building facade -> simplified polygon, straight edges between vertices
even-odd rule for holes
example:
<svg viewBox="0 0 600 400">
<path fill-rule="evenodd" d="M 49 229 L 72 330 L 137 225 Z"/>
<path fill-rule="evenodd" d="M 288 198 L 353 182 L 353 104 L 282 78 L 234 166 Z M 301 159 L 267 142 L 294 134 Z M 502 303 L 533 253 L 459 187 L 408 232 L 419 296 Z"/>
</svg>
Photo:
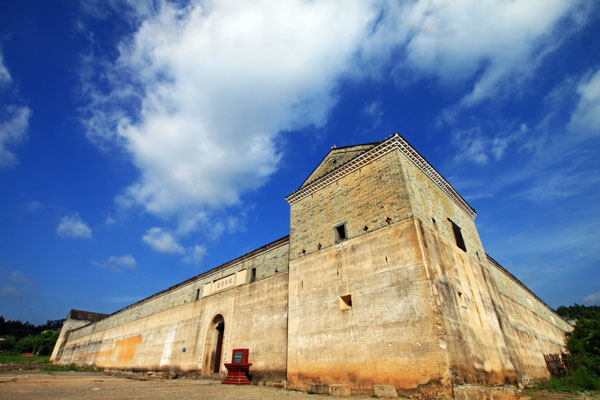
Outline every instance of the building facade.
<svg viewBox="0 0 600 400">
<path fill-rule="evenodd" d="M 352 393 L 373 394 L 373 385 L 392 385 L 401 393 L 443 398 L 480 398 L 498 393 L 510 399 L 515 387 L 549 375 L 543 355 L 564 352 L 565 333 L 572 328 L 517 279 L 485 253 L 474 222 L 475 211 L 429 163 L 397 133 L 381 142 L 332 149 L 297 191 L 285 198 L 290 205 L 290 234 L 227 263 L 124 308 L 104 318 L 77 326 L 68 318 L 52 357 L 55 362 L 134 370 L 159 370 L 208 376 L 225 374 L 223 363 L 228 362 L 233 348 L 249 348 L 252 381 L 308 391 L 315 385 L 347 385 Z"/>
</svg>

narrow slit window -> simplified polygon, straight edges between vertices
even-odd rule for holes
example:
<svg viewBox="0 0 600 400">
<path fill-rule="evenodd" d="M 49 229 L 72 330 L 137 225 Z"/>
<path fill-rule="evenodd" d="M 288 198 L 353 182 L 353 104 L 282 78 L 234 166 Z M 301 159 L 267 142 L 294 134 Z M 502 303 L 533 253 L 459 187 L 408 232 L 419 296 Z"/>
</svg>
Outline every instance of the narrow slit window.
<svg viewBox="0 0 600 400">
<path fill-rule="evenodd" d="M 197 289 L 196 292 L 196 299 L 197 301 L 200 297 L 200 289 Z"/>
<path fill-rule="evenodd" d="M 457 292 L 459 301 L 459 303 L 462 307 L 466 308 L 466 303 L 462 292 Z"/>
<path fill-rule="evenodd" d="M 352 308 L 352 299 L 351 294 L 349 294 L 340 297 L 340 310 L 348 310 Z"/>
<path fill-rule="evenodd" d="M 256 279 L 256 268 L 252 268 L 251 270 L 250 277 L 250 282 L 254 282 Z"/>
<path fill-rule="evenodd" d="M 338 243 L 343 241 L 347 239 L 346 225 L 347 224 L 343 223 L 334 227 L 335 243 Z"/>
<path fill-rule="evenodd" d="M 448 219 L 451 224 L 453 232 L 457 247 L 461 249 L 466 252 L 466 248 L 464 240 L 461 232 L 461 228 L 451 220 L 449 219 Z"/>
</svg>

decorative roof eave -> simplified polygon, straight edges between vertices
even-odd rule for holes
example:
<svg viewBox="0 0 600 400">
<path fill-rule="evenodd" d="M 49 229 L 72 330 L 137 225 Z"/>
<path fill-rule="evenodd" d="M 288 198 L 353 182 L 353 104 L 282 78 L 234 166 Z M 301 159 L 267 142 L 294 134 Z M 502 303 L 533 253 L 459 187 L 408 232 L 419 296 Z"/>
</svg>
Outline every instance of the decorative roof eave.
<svg viewBox="0 0 600 400">
<path fill-rule="evenodd" d="M 337 153 L 347 151 L 356 148 L 356 151 L 360 151 L 362 150 L 357 148 L 371 147 L 363 150 L 364 153 L 369 150 L 373 147 L 382 142 L 375 142 L 373 143 L 366 143 L 357 145 L 353 145 L 338 147 L 333 147 L 325 156 L 317 166 L 310 174 L 300 186 L 299 189 L 310 184 L 316 180 L 311 180 L 312 177 L 319 174 L 321 168 L 326 166 L 326 161 L 329 160 L 330 156 Z M 341 167 L 352 160 L 348 160 L 340 165 L 333 169 L 336 169 Z M 357 154 L 356 157 L 361 154 Z M 330 173 L 331 171 L 327 172 Z"/>
<path fill-rule="evenodd" d="M 473 220 L 477 213 L 436 170 L 401 136 L 397 132 L 393 135 L 378 145 L 353 159 L 346 164 L 336 169 L 324 176 L 292 193 L 285 198 L 287 202 L 291 205 L 323 188 L 350 173 L 381 157 L 394 150 L 399 150 L 410 160 L 424 173 L 460 208 Z"/>
</svg>

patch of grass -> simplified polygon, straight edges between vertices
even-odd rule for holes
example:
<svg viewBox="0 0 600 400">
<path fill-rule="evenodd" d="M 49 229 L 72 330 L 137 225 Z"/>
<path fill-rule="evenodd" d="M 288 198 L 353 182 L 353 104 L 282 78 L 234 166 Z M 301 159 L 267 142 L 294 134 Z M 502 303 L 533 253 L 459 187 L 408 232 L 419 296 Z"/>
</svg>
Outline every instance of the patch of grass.
<svg viewBox="0 0 600 400">
<path fill-rule="evenodd" d="M 557 378 L 552 376 L 549 380 L 536 382 L 536 389 L 556 392 L 556 391 L 573 393 L 578 392 L 594 390 L 600 390 L 600 378 L 589 372 L 589 371 L 585 366 L 580 365 L 568 376 Z"/>
<path fill-rule="evenodd" d="M 90 366 L 78 366 L 73 364 L 65 365 L 58 365 L 50 364 L 41 368 L 41 371 L 47 372 L 62 371 L 90 372 L 102 372 L 105 370 L 102 368 L 97 368 Z"/>
<path fill-rule="evenodd" d="M 0 353 L 0 363 L 5 364 L 44 364 L 49 363 L 50 356 L 42 356 L 24 357 L 18 354 L 14 354 Z"/>
</svg>

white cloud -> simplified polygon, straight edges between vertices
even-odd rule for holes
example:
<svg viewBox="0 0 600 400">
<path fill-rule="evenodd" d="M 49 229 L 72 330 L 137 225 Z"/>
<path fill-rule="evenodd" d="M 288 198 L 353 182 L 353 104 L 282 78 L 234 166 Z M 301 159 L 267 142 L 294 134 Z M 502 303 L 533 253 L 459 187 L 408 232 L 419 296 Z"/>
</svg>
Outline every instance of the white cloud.
<svg viewBox="0 0 600 400">
<path fill-rule="evenodd" d="M 600 292 L 594 292 L 596 293 L 591 293 L 587 295 L 583 298 L 583 302 L 585 303 L 600 304 Z"/>
<path fill-rule="evenodd" d="M 520 136 L 517 149 L 527 153 L 527 158 L 519 162 L 512 162 L 512 170 L 493 180 L 492 184 L 485 182 L 486 190 L 499 191 L 515 184 L 521 184 L 520 188 L 511 187 L 512 196 L 538 202 L 554 201 L 568 198 L 585 193 L 588 198 L 598 192 L 600 177 L 597 172 L 598 160 L 598 134 L 600 130 L 599 120 L 594 110 L 600 112 L 600 70 L 577 77 L 568 77 L 551 90 L 544 100 L 547 107 L 546 115 L 528 131 L 524 141 Z"/>
<path fill-rule="evenodd" d="M 199 266 L 201 265 L 204 258 L 208 253 L 206 248 L 201 245 L 195 245 L 188 250 L 188 254 L 184 257 L 183 261 L 189 263 L 193 263 Z"/>
<path fill-rule="evenodd" d="M 184 254 L 184 248 L 179 244 L 177 242 L 171 234 L 158 227 L 153 227 L 148 230 L 142 237 L 143 241 L 150 245 L 154 250 L 164 253 L 169 253 Z"/>
<path fill-rule="evenodd" d="M 2 285 L 0 288 L 0 299 L 1 297 L 14 298 L 21 298 L 22 294 L 20 290 L 11 285 Z"/>
<path fill-rule="evenodd" d="M 132 270 L 136 268 L 136 261 L 134 257 L 129 254 L 121 256 L 110 256 L 106 262 L 102 263 L 93 262 L 93 264 L 99 267 L 107 269 L 114 271 L 119 271 L 125 269 Z"/>
<path fill-rule="evenodd" d="M 78 214 L 73 214 L 69 216 L 64 216 L 61 220 L 58 226 L 56 231 L 58 235 L 63 237 L 80 238 L 92 238 L 92 232 L 86 223 L 82 221 Z"/>
<path fill-rule="evenodd" d="M 452 135 L 453 144 L 458 148 L 455 158 L 456 161 L 469 160 L 478 164 L 488 164 L 492 161 L 500 161 L 504 156 L 506 150 L 511 143 L 518 142 L 527 133 L 528 129 L 526 124 L 522 123 L 517 127 L 509 127 L 508 132 L 501 132 L 494 135 L 485 131 L 486 129 L 478 125 L 469 129 L 455 130 Z"/>
<path fill-rule="evenodd" d="M 188 215 L 182 215 L 179 219 L 176 234 L 182 236 L 186 236 L 190 234 L 196 230 L 199 225 L 212 226 L 208 217 L 206 213 L 202 212 L 198 212 Z"/>
<path fill-rule="evenodd" d="M 0 85 L 2 85 L 10 82 L 11 80 L 12 79 L 8 70 L 4 64 L 3 56 L 1 52 L 0 53 Z"/>
<path fill-rule="evenodd" d="M 486 121 L 477 120 L 473 127 L 458 129 L 452 133 L 452 143 L 457 149 L 454 161 L 468 160 L 483 165 L 491 165 L 493 160 L 503 160 L 508 152 L 512 152 L 511 162 L 504 165 L 503 173 L 482 181 L 471 180 L 468 186 L 460 184 L 461 176 L 453 177 L 465 198 L 476 199 L 482 194 L 501 195 L 541 203 L 553 202 L 584 194 L 588 198 L 593 198 L 598 191 L 600 180 L 598 173 L 598 153 L 597 128 L 593 128 L 596 115 L 592 111 L 597 107 L 598 97 L 598 85 L 600 74 L 596 72 L 577 76 L 569 76 L 548 92 L 544 99 L 546 108 L 544 117 L 531 123 L 532 127 L 522 124 L 517 128 L 516 124 L 509 124 L 508 128 L 485 129 Z"/>
<path fill-rule="evenodd" d="M 576 108 L 572 115 L 569 125 L 570 130 L 585 137 L 596 136 L 600 136 L 600 69 L 589 77 L 582 78 L 577 87 L 577 92 L 580 97 Z"/>
<path fill-rule="evenodd" d="M 17 159 L 14 153 L 9 150 L 9 146 L 14 146 L 23 142 L 27 137 L 27 131 L 31 114 L 31 110 L 25 106 L 15 106 L 11 105 L 5 107 L 1 115 L 0 122 L 0 167 L 13 165 L 17 164 Z"/>
<path fill-rule="evenodd" d="M 86 85 L 91 101 L 86 110 L 88 136 L 96 143 L 112 143 L 127 149 L 141 176 L 116 199 L 121 207 L 141 206 L 151 213 L 167 217 L 189 215 L 238 203 L 243 193 L 259 188 L 276 171 L 281 155 L 275 144 L 280 132 L 323 125 L 336 98 L 335 90 L 340 79 L 382 75 L 390 64 L 400 64 L 405 73 L 437 76 L 445 83 L 475 79 L 473 90 L 461 100 L 466 107 L 493 96 L 508 77 L 525 76 L 534 69 L 536 59 L 553 49 L 559 41 L 554 26 L 562 19 L 573 14 L 579 4 L 570 0 L 548 2 L 543 0 L 470 2 L 433 0 L 400 4 L 392 1 L 334 1 L 330 2 L 292 0 L 284 2 L 257 1 L 253 2 L 221 1 L 212 3 L 196 2 L 181 8 L 166 2 L 158 2 L 156 9 L 145 7 L 137 11 L 139 27 L 134 34 L 120 42 L 120 58 L 103 76 L 113 88 L 111 93 Z M 481 163 L 500 158 L 508 145 L 507 138 L 499 138 L 486 153 L 476 137 L 470 144 L 472 157 Z M 392 58 L 392 54 L 403 54 L 403 62 Z"/>
<path fill-rule="evenodd" d="M 141 173 L 140 179 L 129 187 L 119 199 L 122 205 L 138 204 L 153 214 L 172 215 L 190 208 L 211 208 L 238 203 L 241 193 L 260 187 L 276 169 L 280 156 L 273 141 L 279 132 L 324 123 L 329 109 L 334 102 L 333 90 L 337 78 L 350 67 L 350 59 L 376 10 L 365 10 L 361 2 L 350 2 L 339 8 L 327 3 L 295 1 L 274 5 L 270 3 L 221 2 L 205 7 L 199 5 L 178 9 L 164 2 L 160 12 L 146 19 L 132 39 L 123 43 L 117 67 L 132 71 L 141 90 L 139 114 L 132 119 L 121 118 L 105 133 L 110 141 L 116 129 Z M 98 108 L 88 128 L 98 132 L 96 121 L 105 128 L 105 111 Z"/>
<path fill-rule="evenodd" d="M 384 113 L 381 108 L 382 108 L 381 102 L 377 101 L 372 102 L 367 104 L 363 109 L 363 113 L 368 116 L 373 120 L 371 129 L 378 127 L 382 122 Z"/>
<path fill-rule="evenodd" d="M 555 30 L 557 23 L 567 16 L 576 19 L 583 25 L 584 14 L 579 8 L 582 3 L 566 0 L 549 2 L 542 0 L 474 2 L 467 0 L 446 1 L 442 0 L 416 2 L 403 16 L 404 21 L 412 27 L 406 47 L 407 64 L 415 70 L 436 76 L 446 83 L 477 76 L 471 92 L 460 101 L 464 106 L 469 106 L 496 94 L 500 86 L 509 85 L 513 91 L 517 80 L 530 74 L 541 57 L 554 49 L 564 38 L 566 32 Z"/>
<path fill-rule="evenodd" d="M 18 161 L 15 155 L 10 148 L 15 146 L 25 141 L 27 137 L 27 132 L 29 125 L 29 121 L 31 114 L 31 109 L 26 106 L 10 104 L 5 104 L 0 109 L 0 167 L 16 165 Z M 3 56 L 0 51 L 0 90 L 4 91 L 4 86 L 12 82 L 12 78 L 8 70 L 4 64 Z"/>
<path fill-rule="evenodd" d="M 30 279 L 23 273 L 19 271 L 13 271 L 10 275 L 9 277 L 12 282 L 17 283 L 29 285 L 33 285 L 35 283 Z"/>
<path fill-rule="evenodd" d="M 31 289 L 35 284 L 35 282 L 22 272 L 17 270 L 10 271 L 5 269 L 0 265 L 0 282 L 5 283 L 0 286 L 0 297 L 19 299 L 30 293 Z"/>
<path fill-rule="evenodd" d="M 29 201 L 24 204 L 24 208 L 28 211 L 33 212 L 35 212 L 43 208 L 43 204 L 40 201 L 34 200 L 30 201 Z"/>
</svg>

